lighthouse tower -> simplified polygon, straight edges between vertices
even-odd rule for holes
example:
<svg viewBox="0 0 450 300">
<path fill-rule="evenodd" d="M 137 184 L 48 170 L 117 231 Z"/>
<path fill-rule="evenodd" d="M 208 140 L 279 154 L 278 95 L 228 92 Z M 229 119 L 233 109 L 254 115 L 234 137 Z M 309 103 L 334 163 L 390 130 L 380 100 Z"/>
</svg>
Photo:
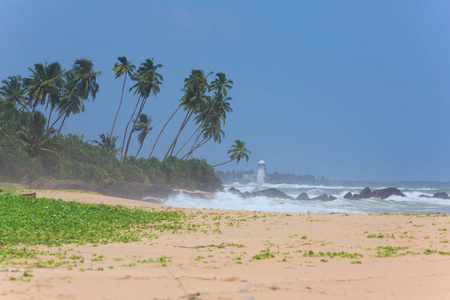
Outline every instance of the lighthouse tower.
<svg viewBox="0 0 450 300">
<path fill-rule="evenodd" d="M 264 184 L 264 182 L 266 174 L 266 165 L 264 161 L 262 160 L 260 160 L 258 164 L 257 176 L 256 180 L 257 184 Z"/>
</svg>

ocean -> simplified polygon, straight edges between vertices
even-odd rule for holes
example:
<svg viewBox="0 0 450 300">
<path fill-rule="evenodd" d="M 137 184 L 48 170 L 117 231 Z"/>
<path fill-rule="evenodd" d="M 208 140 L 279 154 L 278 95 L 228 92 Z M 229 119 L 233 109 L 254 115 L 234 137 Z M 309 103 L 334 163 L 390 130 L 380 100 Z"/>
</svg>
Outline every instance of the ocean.
<svg viewBox="0 0 450 300">
<path fill-rule="evenodd" d="M 209 209 L 238 210 L 293 213 L 353 213 L 370 214 L 393 213 L 426 214 L 433 213 L 450 214 L 450 200 L 431 198 L 422 198 L 418 196 L 422 194 L 431 196 L 436 193 L 443 192 L 450 194 L 450 188 L 406 188 L 398 187 L 407 197 L 392 196 L 384 200 L 374 198 L 362 200 L 350 200 L 342 198 L 347 192 L 358 193 L 365 187 L 320 186 L 287 184 L 266 184 L 262 185 L 233 183 L 235 184 L 223 186 L 225 191 L 232 187 L 244 192 L 251 192 L 271 188 L 275 188 L 287 194 L 295 199 L 300 193 L 306 192 L 311 198 L 325 194 L 332 195 L 338 199 L 331 201 L 309 200 L 308 201 L 279 199 L 278 198 L 258 197 L 243 198 L 228 192 L 218 192 L 212 199 L 201 199 L 183 194 L 167 199 L 163 204 L 186 208 Z"/>
</svg>

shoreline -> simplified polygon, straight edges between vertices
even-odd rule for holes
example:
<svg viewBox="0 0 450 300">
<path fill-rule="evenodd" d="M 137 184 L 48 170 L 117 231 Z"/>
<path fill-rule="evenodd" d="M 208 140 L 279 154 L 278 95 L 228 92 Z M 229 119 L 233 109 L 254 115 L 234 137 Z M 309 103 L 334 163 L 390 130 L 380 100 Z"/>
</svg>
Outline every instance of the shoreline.
<svg viewBox="0 0 450 300">
<path fill-rule="evenodd" d="M 178 231 L 157 233 L 157 239 L 145 239 L 140 242 L 102 245 L 66 245 L 59 247 L 37 247 L 42 250 L 64 253 L 62 261 L 73 255 L 83 256 L 84 262 L 69 270 L 67 265 L 31 269 L 33 275 L 28 282 L 10 280 L 17 273 L 7 270 L 0 273 L 0 296 L 9 299 L 122 299 L 132 297 L 159 299 L 239 299 L 297 299 L 301 298 L 314 299 L 445 299 L 450 291 L 450 246 L 449 242 L 450 216 L 438 215 L 403 215 L 286 213 L 204 209 L 187 209 L 140 201 L 72 191 L 54 191 L 36 190 L 37 196 L 85 203 L 119 205 L 154 210 L 172 210 L 183 211 L 187 216 L 185 222 L 186 228 Z M 2 267 L 28 270 L 29 266 L 12 265 Z M 166 262 L 142 263 L 151 259 Z M 56 259 L 48 256 L 44 260 Z"/>
</svg>

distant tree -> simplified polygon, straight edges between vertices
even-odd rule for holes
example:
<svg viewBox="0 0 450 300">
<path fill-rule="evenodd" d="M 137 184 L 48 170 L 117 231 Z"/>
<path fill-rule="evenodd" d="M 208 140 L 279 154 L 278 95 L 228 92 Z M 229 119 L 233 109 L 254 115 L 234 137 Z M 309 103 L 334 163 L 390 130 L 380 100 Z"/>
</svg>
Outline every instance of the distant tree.
<svg viewBox="0 0 450 300">
<path fill-rule="evenodd" d="M 11 76 L 1 82 L 3 84 L 0 88 L 0 96 L 4 98 L 5 101 L 10 103 L 14 105 L 18 105 L 18 107 L 26 107 L 26 98 L 24 86 L 21 76 Z"/>
<path fill-rule="evenodd" d="M 154 128 L 150 126 L 152 119 L 151 121 L 151 116 L 146 114 L 141 114 L 138 119 L 137 119 L 134 127 L 134 131 L 139 132 L 138 137 L 138 139 L 140 146 L 136 156 L 137 157 L 141 150 L 148 133 Z"/>
<path fill-rule="evenodd" d="M 110 136 L 112 136 L 117 118 L 120 110 L 121 108 L 123 97 L 125 85 L 127 77 L 127 75 L 131 77 L 135 67 L 131 62 L 127 60 L 127 58 L 123 56 L 124 57 L 118 57 L 118 62 L 116 62 L 112 71 L 115 72 L 115 80 L 123 75 L 124 75 L 124 80 L 121 95 L 120 103 L 116 114 L 114 120 L 110 134 Z"/>
<path fill-rule="evenodd" d="M 230 160 L 226 162 L 212 166 L 215 167 L 229 163 L 235 160 L 238 164 L 240 160 L 244 159 L 249 160 L 249 156 L 252 152 L 245 148 L 245 141 L 235 140 L 233 145 L 231 147 L 227 154 L 230 154 Z"/>
<path fill-rule="evenodd" d="M 100 140 L 101 141 L 95 140 L 91 141 L 94 142 L 98 147 L 102 148 L 115 155 L 119 152 L 120 148 L 116 148 L 116 142 L 118 138 L 118 136 L 115 136 L 111 137 L 110 135 L 106 134 L 101 134 L 100 136 L 99 134 Z"/>
</svg>

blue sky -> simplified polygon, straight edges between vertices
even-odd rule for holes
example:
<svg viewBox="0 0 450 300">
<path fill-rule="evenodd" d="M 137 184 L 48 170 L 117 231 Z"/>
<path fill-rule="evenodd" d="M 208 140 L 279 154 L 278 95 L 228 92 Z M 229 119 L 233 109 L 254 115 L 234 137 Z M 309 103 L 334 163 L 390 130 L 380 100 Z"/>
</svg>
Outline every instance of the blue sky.
<svg viewBox="0 0 450 300">
<path fill-rule="evenodd" d="M 226 135 L 221 144 L 209 144 L 195 154 L 197 158 L 205 158 L 211 165 L 227 161 L 226 152 L 235 139 L 243 139 L 252 153 L 250 161 L 225 165 L 219 170 L 255 170 L 259 160 L 266 160 L 268 171 L 310 174 L 335 179 L 370 180 L 450 180 L 450 1 L 440 1 L 168 1 L 0 1 L 0 81 L 11 75 L 29 76 L 28 68 L 39 62 L 58 62 L 66 69 L 70 69 L 75 59 L 83 57 L 90 59 L 103 74 L 97 79 L 100 87 L 96 100 L 86 104 L 86 112 L 67 120 L 63 133 L 84 134 L 86 140 L 96 139 L 100 133 L 109 132 L 120 98 L 122 79 L 114 80 L 113 66 L 118 56 L 125 56 L 137 66 L 148 57 L 165 66 L 160 72 L 165 78 L 159 95 L 148 100 L 145 112 L 152 116 L 154 129 L 141 152 L 148 155 L 157 134 L 178 104 L 184 79 L 194 69 L 226 73 L 235 83 L 230 93 L 234 112 L 228 116 L 224 130 Z M 121 135 L 137 99 L 130 93 L 126 93 L 115 133 Z M 184 117 L 180 112 L 156 148 L 156 156 L 162 157 Z M 186 136 L 192 134 L 192 127 L 187 129 Z M 132 150 L 137 152 L 137 141 Z"/>
</svg>

